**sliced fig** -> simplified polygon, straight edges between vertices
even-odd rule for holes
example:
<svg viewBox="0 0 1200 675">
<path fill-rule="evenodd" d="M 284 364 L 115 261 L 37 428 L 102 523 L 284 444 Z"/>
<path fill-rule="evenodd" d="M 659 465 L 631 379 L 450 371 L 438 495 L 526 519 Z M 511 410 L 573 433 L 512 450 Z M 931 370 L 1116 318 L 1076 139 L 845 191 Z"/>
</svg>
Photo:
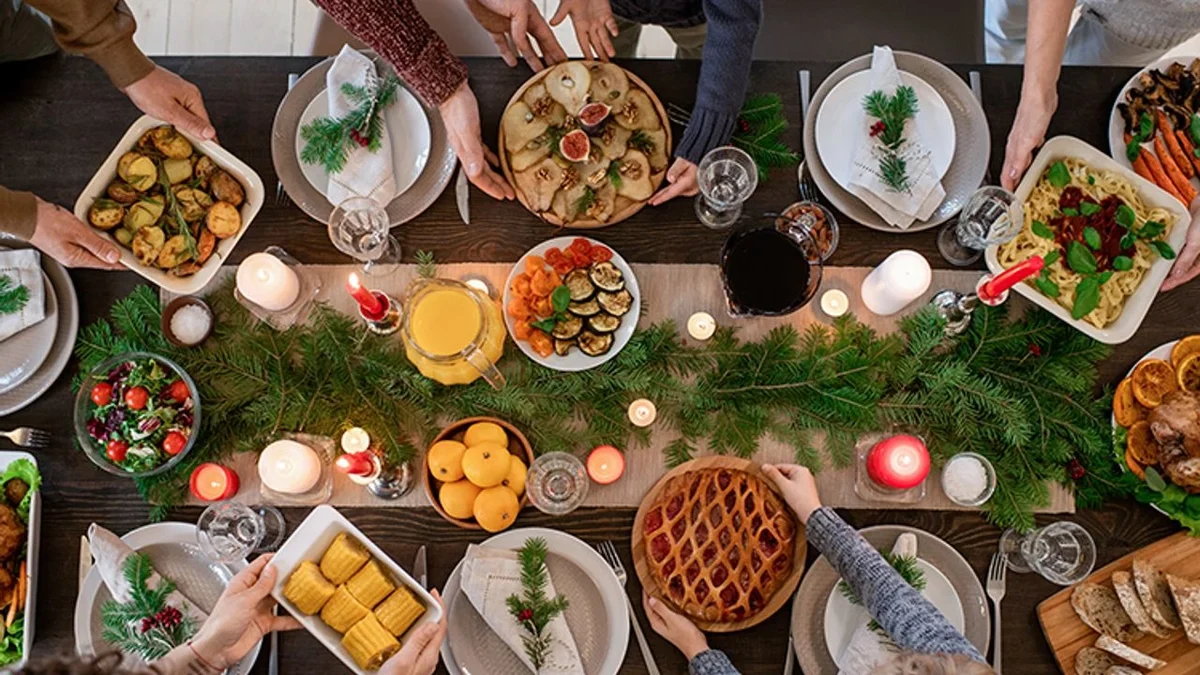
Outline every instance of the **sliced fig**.
<svg viewBox="0 0 1200 675">
<path fill-rule="evenodd" d="M 584 130 L 591 134 L 599 132 L 602 126 L 609 117 L 611 110 L 610 106 L 601 102 L 587 103 L 579 112 L 578 118 Z"/>
<path fill-rule="evenodd" d="M 563 177 L 563 170 L 551 158 L 544 158 L 542 161 L 530 167 L 524 171 L 513 173 L 517 188 L 525 196 L 530 208 L 536 212 L 541 212 L 550 209 Z"/>
<path fill-rule="evenodd" d="M 614 108 L 614 117 L 618 123 L 628 129 L 633 130 L 639 129 L 650 130 L 660 129 L 662 125 L 656 109 L 647 94 L 640 90 L 632 89 L 628 94 L 624 102 Z"/>
<path fill-rule="evenodd" d="M 618 194 L 635 201 L 646 201 L 653 193 L 653 183 L 651 179 L 651 169 L 648 158 L 643 153 L 636 150 L 629 150 L 623 158 L 618 161 L 618 173 L 620 177 L 619 185 L 617 189 Z"/>
<path fill-rule="evenodd" d="M 559 141 L 559 153 L 566 159 L 573 162 L 583 162 L 587 160 L 591 149 L 590 140 L 586 132 L 580 129 L 576 129 L 565 134 Z"/>
<path fill-rule="evenodd" d="M 623 101 L 629 90 L 629 82 L 624 69 L 614 64 L 608 63 L 595 63 L 590 66 L 591 78 L 591 100 L 602 102 L 614 107 Z"/>
<path fill-rule="evenodd" d="M 551 68 L 544 80 L 547 91 L 553 99 L 560 103 L 569 111 L 579 111 L 587 101 L 590 92 L 591 80 L 590 71 L 584 63 L 579 61 L 568 61 Z"/>
<path fill-rule="evenodd" d="M 535 116 L 527 104 L 522 101 L 517 101 L 505 111 L 502 123 L 505 136 L 505 144 L 509 152 L 517 152 L 521 150 L 531 141 L 545 133 L 549 126 L 546 121 Z"/>
</svg>

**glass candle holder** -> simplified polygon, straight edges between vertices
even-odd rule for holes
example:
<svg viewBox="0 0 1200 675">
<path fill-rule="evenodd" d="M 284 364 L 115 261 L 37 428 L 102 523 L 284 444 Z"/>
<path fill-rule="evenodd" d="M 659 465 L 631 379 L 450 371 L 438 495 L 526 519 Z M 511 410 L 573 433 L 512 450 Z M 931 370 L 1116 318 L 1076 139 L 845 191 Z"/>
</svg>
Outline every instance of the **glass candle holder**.
<svg viewBox="0 0 1200 675">
<path fill-rule="evenodd" d="M 272 246 L 262 251 L 276 258 L 290 269 L 297 276 L 299 288 L 295 300 L 290 304 L 280 309 L 270 309 L 259 304 L 250 299 L 239 289 L 235 289 L 235 298 L 254 316 L 279 331 L 284 331 L 295 325 L 304 323 L 311 312 L 315 298 L 321 293 L 322 283 L 319 276 L 308 271 L 282 248 L 276 246 Z"/>
</svg>

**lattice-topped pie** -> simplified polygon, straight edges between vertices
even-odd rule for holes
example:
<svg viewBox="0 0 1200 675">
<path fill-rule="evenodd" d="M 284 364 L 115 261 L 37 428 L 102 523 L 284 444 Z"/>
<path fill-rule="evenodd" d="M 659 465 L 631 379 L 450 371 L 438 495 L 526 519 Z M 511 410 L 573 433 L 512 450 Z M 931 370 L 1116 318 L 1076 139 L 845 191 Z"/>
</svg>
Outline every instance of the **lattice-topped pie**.
<svg viewBox="0 0 1200 675">
<path fill-rule="evenodd" d="M 660 591 L 684 613 L 699 620 L 722 623 L 745 620 L 763 610 L 801 561 L 793 560 L 797 524 L 784 502 L 760 477 L 736 469 L 714 468 L 691 471 L 669 479 L 644 516 L 643 531 L 647 566 Z"/>
</svg>

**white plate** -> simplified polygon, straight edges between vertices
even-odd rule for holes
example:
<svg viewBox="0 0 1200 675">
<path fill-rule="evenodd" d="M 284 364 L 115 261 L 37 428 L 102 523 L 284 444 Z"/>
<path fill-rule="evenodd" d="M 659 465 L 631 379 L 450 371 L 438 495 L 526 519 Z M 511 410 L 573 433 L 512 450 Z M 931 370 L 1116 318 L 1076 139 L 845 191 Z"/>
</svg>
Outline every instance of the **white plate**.
<svg viewBox="0 0 1200 675">
<path fill-rule="evenodd" d="M 816 142 L 821 161 L 834 179 L 844 189 L 850 191 L 855 149 L 854 139 L 863 132 L 858 127 L 864 121 L 863 100 L 870 92 L 871 70 L 856 72 L 842 80 L 831 90 L 816 113 Z M 916 128 L 922 142 L 932 155 L 933 167 L 940 181 L 945 175 L 954 155 L 956 141 L 953 118 L 947 105 L 941 95 L 923 79 L 904 71 L 900 71 L 901 82 L 906 85 L 912 86 L 918 98 L 919 110 L 915 117 Z"/>
<path fill-rule="evenodd" d="M 533 350 L 527 341 L 515 339 L 513 331 L 515 320 L 505 311 L 512 297 L 511 285 L 516 275 L 524 271 L 525 259 L 531 255 L 543 256 L 547 250 L 554 247 L 564 250 L 579 236 L 568 236 L 547 240 L 527 251 L 513 267 L 505 282 L 503 297 L 504 315 L 508 334 L 527 357 L 542 365 L 555 370 L 567 372 L 583 371 L 602 365 L 616 356 L 628 342 L 634 333 L 640 314 L 640 304 L 641 298 L 637 280 L 627 262 L 611 247 L 591 238 L 583 237 L 595 245 L 605 246 L 613 251 L 612 263 L 622 272 L 626 286 L 633 298 L 633 303 L 629 312 L 622 316 L 620 326 L 614 334 L 614 343 L 607 353 L 595 357 L 584 354 L 576 345 L 565 357 L 554 354 L 544 358 Z"/>
<path fill-rule="evenodd" d="M 1169 210 L 1176 220 L 1167 241 L 1177 251 L 1182 250 L 1191 218 L 1186 208 L 1172 196 L 1090 145 L 1074 137 L 1058 136 L 1047 141 L 1038 153 L 1015 192 L 1017 199 L 1024 202 L 1048 166 L 1057 160 L 1074 157 L 1081 160 L 1094 169 L 1111 171 L 1121 175 L 1135 187 L 1148 207 L 1157 207 Z M 1123 310 L 1117 320 L 1105 328 L 1097 328 L 1083 320 L 1073 319 L 1069 310 L 1027 283 L 1020 283 L 1013 287 L 1015 291 L 1090 337 L 1106 344 L 1121 344 L 1133 336 L 1145 318 L 1174 262 L 1159 257 L 1154 262 L 1135 292 L 1127 298 Z M 989 271 L 994 274 L 1004 271 L 997 257 L 999 245 L 987 247 L 985 256 Z"/>
<path fill-rule="evenodd" d="M 1132 375 L 1133 371 L 1143 362 L 1150 359 L 1158 359 L 1169 362 L 1172 350 L 1179 340 L 1174 340 L 1157 347 L 1148 352 L 1130 367 L 1125 376 L 1126 378 Z M 1130 470 L 1128 466 L 1124 461 L 1120 461 L 1114 457 L 1114 461 L 1117 461 L 1123 473 Z M 1119 426 L 1115 418 L 1115 414 L 1111 414 L 1111 422 L 1114 432 Z M 1169 515 L 1157 504 L 1150 504 L 1151 508 L 1156 510 L 1165 515 Z"/>
<path fill-rule="evenodd" d="M 28 587 L 25 605 L 23 609 L 24 623 L 22 658 L 9 666 L 15 670 L 20 670 L 26 663 L 33 647 L 36 622 L 36 605 L 40 540 L 41 498 L 41 490 L 35 492 L 31 500 L 29 519 L 27 526 L 27 561 Z M 27 459 L 36 466 L 38 463 L 36 458 L 30 453 L 18 451 L 0 451 L 0 474 L 4 471 L 10 463 L 18 459 Z"/>
<path fill-rule="evenodd" d="M 1196 57 L 1190 55 L 1165 57 L 1142 69 L 1127 81 L 1120 91 L 1114 102 L 1110 113 L 1109 128 L 1109 141 L 1111 157 L 1123 167 L 1132 170 L 1132 164 L 1128 159 L 1125 152 L 1126 146 L 1124 139 L 1124 120 L 1116 106 L 1125 100 L 1126 92 L 1135 86 L 1142 75 L 1152 70 L 1164 70 L 1172 63 L 1179 62 L 1186 66 L 1190 64 Z"/>
<path fill-rule="evenodd" d="M 506 531 L 490 538 L 479 545 L 512 550 L 519 549 L 528 538 L 539 537 L 545 539 L 550 552 L 563 557 L 587 572 L 595 582 L 602 596 L 608 633 L 611 637 L 607 652 L 599 670 L 585 675 L 618 675 L 626 654 L 630 627 L 628 606 L 625 600 L 625 590 L 608 564 L 593 548 L 577 538 L 560 531 L 541 528 L 522 528 Z M 449 636 L 441 647 L 442 660 L 450 675 L 485 675 L 489 674 L 463 671 L 454 655 L 452 641 Z M 461 560 L 451 574 L 442 593 L 448 607 L 461 596 Z M 470 602 L 462 595 L 462 601 Z"/>
<path fill-rule="evenodd" d="M 44 362 L 51 351 L 58 329 L 58 305 L 54 288 L 48 276 L 43 271 L 44 301 L 44 317 L 42 321 L 15 334 L 0 343 L 0 395 L 9 392 L 30 378 Z"/>
<path fill-rule="evenodd" d="M 175 582 L 181 593 L 203 611 L 210 614 L 217 599 L 234 575 L 246 566 L 245 560 L 229 564 L 217 563 L 206 558 L 197 545 L 196 527 L 193 523 L 165 522 L 147 525 L 129 532 L 120 538 L 135 551 L 147 551 L 153 560 L 156 554 L 170 553 L 172 565 L 182 565 L 178 572 L 156 568 L 159 573 Z M 100 605 L 112 597 L 100 576 L 99 570 L 93 567 L 80 588 L 75 607 L 74 626 L 76 650 L 80 655 L 91 656 L 97 652 L 93 636 L 100 636 Z M 228 675 L 248 675 L 255 662 L 261 648 L 261 640 L 234 667 L 227 671 Z M 138 667 L 142 661 L 133 657 L 126 657 L 126 667 Z"/>
<path fill-rule="evenodd" d="M 397 99 L 392 105 L 384 110 L 384 120 L 391 146 L 397 192 L 395 196 L 402 194 L 418 179 L 428 160 L 431 146 L 431 135 L 429 121 L 416 98 L 405 87 L 397 87 Z M 299 130 L 314 120 L 329 115 L 327 89 L 322 89 L 309 104 L 301 115 L 295 138 L 296 157 L 300 157 L 305 144 Z M 328 172 L 318 164 L 307 164 L 300 162 L 301 171 L 308 182 L 323 195 L 327 195 L 329 180 Z"/>
<path fill-rule="evenodd" d="M 218 239 L 213 256 L 196 274 L 186 277 L 175 277 L 163 270 L 142 265 L 128 248 L 117 244 L 121 254 L 120 262 L 128 268 L 166 290 L 179 295 L 192 295 L 203 289 L 214 276 L 224 261 L 229 260 L 233 249 L 244 235 L 263 204 L 265 191 L 261 178 L 250 167 L 214 141 L 203 141 L 181 129 L 176 129 L 200 152 L 210 157 L 217 166 L 225 170 L 243 186 L 246 198 L 240 208 L 242 227 L 235 235 L 226 239 Z M 135 121 L 97 171 L 75 203 L 74 214 L 83 222 L 88 223 L 88 211 L 95 200 L 104 196 L 108 185 L 117 177 L 117 165 L 120 157 L 133 149 L 144 132 L 165 123 L 146 114 Z"/>
<path fill-rule="evenodd" d="M 276 566 L 279 572 L 272 596 L 353 672 L 359 675 L 367 675 L 366 671 L 360 669 L 341 643 L 342 635 L 324 623 L 318 615 L 312 616 L 304 615 L 282 594 L 289 576 L 305 561 L 317 562 L 338 534 L 345 532 L 364 546 L 395 582 L 402 584 L 426 607 L 426 612 L 404 633 L 409 636 L 414 629 L 425 624 L 438 622 L 444 612 L 431 595 L 423 588 L 402 568 L 333 507 L 323 504 L 315 508 L 275 554 L 270 564 Z"/>
<path fill-rule="evenodd" d="M 840 667 L 840 659 L 857 629 L 871 620 L 869 612 L 863 606 L 851 604 L 835 585 L 828 597 L 824 617 L 824 630 L 826 647 Z M 924 574 L 927 585 L 921 594 L 933 604 L 959 633 L 963 632 L 965 624 L 963 605 L 951 582 L 938 568 L 919 557 L 916 564 Z"/>
</svg>

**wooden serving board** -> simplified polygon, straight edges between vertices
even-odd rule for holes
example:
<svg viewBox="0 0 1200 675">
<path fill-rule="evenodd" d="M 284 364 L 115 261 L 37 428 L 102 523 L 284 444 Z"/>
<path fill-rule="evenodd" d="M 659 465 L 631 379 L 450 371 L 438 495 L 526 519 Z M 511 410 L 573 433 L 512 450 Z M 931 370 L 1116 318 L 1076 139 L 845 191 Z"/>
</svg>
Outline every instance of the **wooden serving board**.
<svg viewBox="0 0 1200 675">
<path fill-rule="evenodd" d="M 627 219 L 642 209 L 648 202 L 633 202 L 613 213 L 608 220 L 602 222 L 594 219 L 580 219 L 564 224 L 552 210 L 540 213 L 532 209 L 528 200 L 517 185 L 509 163 L 509 153 L 505 144 L 505 134 L 502 113 L 498 138 L 498 151 L 502 172 L 505 178 L 513 188 L 517 198 L 524 207 L 544 221 L 550 224 L 571 229 L 597 229 L 613 225 Z M 672 160 L 671 151 L 673 143 L 671 123 L 662 102 L 654 91 L 642 80 L 630 71 L 623 69 L 631 85 L 642 89 L 648 96 L 654 105 L 666 135 L 666 145 L 665 152 L 669 164 Z M 553 66 L 536 73 L 515 92 L 506 106 L 505 111 L 522 98 L 527 89 L 544 79 Z M 665 179 L 667 170 L 652 175 L 653 189 L 657 192 Z M 583 60 L 585 64 L 600 63 L 592 60 Z"/>
<path fill-rule="evenodd" d="M 692 471 L 704 469 L 725 468 L 742 471 L 760 477 L 770 489 L 778 494 L 770 478 L 766 477 L 757 463 L 746 459 L 726 456 L 707 456 L 686 462 L 663 475 L 646 494 L 636 514 L 632 532 L 632 555 L 636 572 L 645 590 L 665 602 L 670 602 L 659 590 L 647 564 L 644 540 L 644 521 L 648 507 L 654 503 L 666 483 L 674 477 Z M 744 620 L 735 622 L 711 622 L 696 620 L 696 624 L 701 630 L 711 632 L 734 632 L 754 626 L 766 620 L 789 603 L 804 573 L 807 545 L 804 526 L 797 519 L 792 572 L 760 612 Z"/>
<path fill-rule="evenodd" d="M 1066 588 L 1038 605 L 1037 613 L 1044 634 L 1062 671 L 1071 675 L 1075 674 L 1075 656 L 1082 647 L 1092 646 L 1099 635 L 1080 620 L 1070 603 L 1072 588 Z M 1134 558 L 1150 560 L 1164 572 L 1187 578 L 1200 578 L 1200 538 L 1192 537 L 1185 532 L 1180 532 L 1127 555 L 1093 573 L 1086 581 L 1108 585 L 1114 571 L 1131 569 Z M 1200 659 L 1200 645 L 1189 644 L 1182 630 L 1177 632 L 1170 638 L 1146 637 L 1129 645 L 1168 663 L 1166 667 L 1153 671 L 1155 675 L 1183 675 L 1196 672 Z"/>
</svg>

